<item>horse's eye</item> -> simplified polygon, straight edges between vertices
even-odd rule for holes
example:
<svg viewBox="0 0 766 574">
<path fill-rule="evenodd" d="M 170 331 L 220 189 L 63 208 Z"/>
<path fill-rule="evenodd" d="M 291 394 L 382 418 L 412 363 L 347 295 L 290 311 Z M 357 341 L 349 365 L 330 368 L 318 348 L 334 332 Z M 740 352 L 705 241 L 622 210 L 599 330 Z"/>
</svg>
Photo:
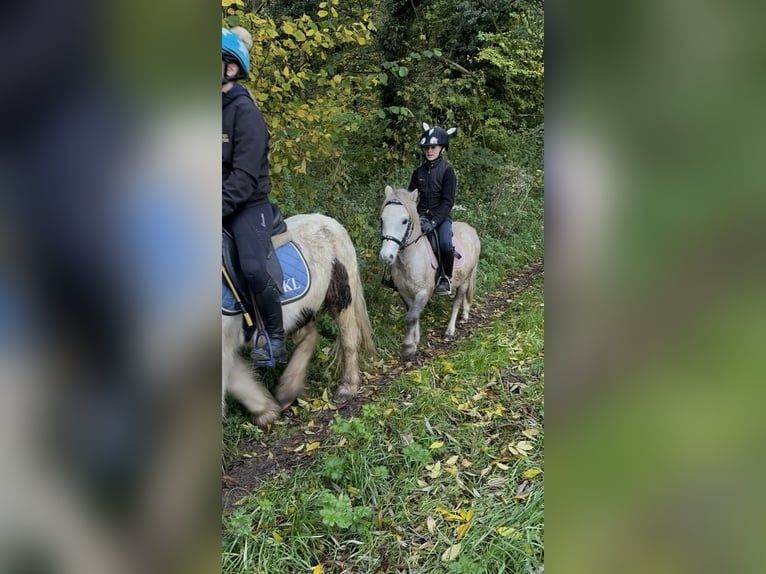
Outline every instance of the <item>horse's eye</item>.
<svg viewBox="0 0 766 574">
<path fill-rule="evenodd" d="M 406 225 L 408 223 L 408 219 L 406 218 L 402 220 L 402 225 Z"/>
</svg>

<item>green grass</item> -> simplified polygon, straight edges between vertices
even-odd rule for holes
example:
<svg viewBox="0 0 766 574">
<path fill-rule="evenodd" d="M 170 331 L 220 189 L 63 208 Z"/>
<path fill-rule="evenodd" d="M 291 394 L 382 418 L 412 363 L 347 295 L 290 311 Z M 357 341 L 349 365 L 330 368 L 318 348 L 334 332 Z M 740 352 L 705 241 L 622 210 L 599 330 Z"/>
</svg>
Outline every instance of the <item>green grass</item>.
<svg viewBox="0 0 766 574">
<path fill-rule="evenodd" d="M 223 520 L 223 572 L 308 572 L 321 563 L 325 572 L 399 572 L 410 568 L 422 572 L 448 572 L 465 573 L 532 572 L 543 563 L 543 436 L 543 287 L 541 278 L 507 308 L 501 320 L 461 342 L 449 354 L 394 381 L 374 403 L 365 406 L 360 416 L 347 420 L 336 417 L 330 437 L 309 455 L 314 459 L 308 468 L 267 480 Z"/>
<path fill-rule="evenodd" d="M 391 382 L 355 419 L 335 419 L 329 436 L 306 456 L 310 465 L 268 479 L 223 517 L 222 555 L 224 573 L 248 572 L 270 574 L 301 572 L 355 572 L 398 573 L 408 571 L 463 574 L 532 573 L 543 564 L 544 516 L 543 452 L 544 328 L 543 283 L 542 277 L 514 298 L 497 321 L 466 339 L 459 339 L 447 353 Z M 475 226 L 483 242 L 476 296 L 494 289 L 509 274 L 544 256 L 542 149 L 526 150 L 521 137 L 500 179 L 488 190 L 471 188 L 471 165 L 462 167 L 455 218 Z M 405 186 L 412 167 L 392 169 L 388 178 L 357 187 L 351 195 L 339 197 L 328 186 L 317 191 L 324 212 L 344 223 L 355 243 L 379 358 L 363 361 L 362 370 L 374 374 L 377 366 L 397 360 L 404 331 L 404 308 L 398 296 L 380 287 L 378 220 L 384 185 Z M 231 400 L 224 424 L 224 465 L 242 456 L 253 439 L 267 443 L 293 436 L 313 415 L 301 407 L 294 418 L 279 420 L 267 433 L 255 427 L 241 406 Z M 320 344 L 308 370 L 305 400 L 312 401 L 334 393 L 336 384 L 327 352 L 334 342 L 337 328 L 326 316 L 320 316 Z M 423 339 L 430 331 L 443 332 L 452 300 L 432 298 L 420 319 Z M 268 372 L 265 383 L 274 385 L 277 374 Z M 306 212 L 296 196 L 293 211 Z"/>
</svg>

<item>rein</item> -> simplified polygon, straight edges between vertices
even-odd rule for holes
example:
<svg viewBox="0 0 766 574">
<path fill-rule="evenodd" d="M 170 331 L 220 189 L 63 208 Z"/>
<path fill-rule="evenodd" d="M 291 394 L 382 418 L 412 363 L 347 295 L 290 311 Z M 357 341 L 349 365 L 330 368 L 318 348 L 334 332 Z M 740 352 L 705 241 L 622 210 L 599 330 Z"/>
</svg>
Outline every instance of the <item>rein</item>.
<svg viewBox="0 0 766 574">
<path fill-rule="evenodd" d="M 394 242 L 399 246 L 399 250 L 402 251 L 415 243 L 425 236 L 422 232 L 417 238 L 409 242 L 406 241 L 411 235 L 413 228 L 412 218 L 410 220 L 405 233 L 402 239 L 397 238 L 389 235 L 381 235 L 381 242 L 388 240 Z M 390 205 L 403 205 L 400 200 L 393 198 L 383 205 L 383 210 Z"/>
</svg>

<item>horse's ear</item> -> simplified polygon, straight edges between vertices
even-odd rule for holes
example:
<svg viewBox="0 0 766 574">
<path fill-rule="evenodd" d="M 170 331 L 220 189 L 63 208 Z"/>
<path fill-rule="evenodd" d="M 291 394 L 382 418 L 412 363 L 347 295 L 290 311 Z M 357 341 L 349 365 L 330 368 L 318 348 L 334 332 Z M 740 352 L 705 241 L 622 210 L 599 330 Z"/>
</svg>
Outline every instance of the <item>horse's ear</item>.
<svg viewBox="0 0 766 574">
<path fill-rule="evenodd" d="M 424 131 L 428 131 L 430 128 L 429 124 L 425 122 L 423 122 L 422 125 Z"/>
<path fill-rule="evenodd" d="M 417 188 L 409 192 L 411 195 L 412 201 L 416 204 L 417 204 L 419 192 Z"/>
<path fill-rule="evenodd" d="M 389 185 L 386 185 L 385 190 L 385 196 L 387 200 L 394 192 L 393 188 Z"/>
<path fill-rule="evenodd" d="M 453 134 L 457 131 L 457 129 L 456 127 L 452 127 L 448 129 L 447 128 L 446 133 L 451 136 Z"/>
</svg>

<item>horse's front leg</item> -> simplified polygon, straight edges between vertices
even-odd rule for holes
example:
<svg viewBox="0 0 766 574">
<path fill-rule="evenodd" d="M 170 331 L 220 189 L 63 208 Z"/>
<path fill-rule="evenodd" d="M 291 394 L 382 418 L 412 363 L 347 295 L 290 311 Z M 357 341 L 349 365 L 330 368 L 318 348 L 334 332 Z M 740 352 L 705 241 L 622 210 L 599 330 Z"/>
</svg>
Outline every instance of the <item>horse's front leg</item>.
<svg viewBox="0 0 766 574">
<path fill-rule="evenodd" d="M 228 392 L 249 410 L 253 416 L 255 423 L 262 428 L 274 421 L 278 417 L 280 410 L 279 406 L 270 392 L 266 389 L 252 370 L 242 359 L 239 355 L 241 340 L 240 317 L 223 317 L 222 332 L 222 417 L 225 413 L 225 397 Z"/>
<path fill-rule="evenodd" d="M 296 344 L 288 364 L 280 378 L 275 394 L 276 398 L 283 410 L 290 406 L 297 397 L 303 393 L 305 386 L 305 378 L 307 369 L 316 347 L 319 336 L 316 323 L 312 321 L 307 325 L 297 331 L 293 337 Z"/>
<path fill-rule="evenodd" d="M 413 360 L 415 358 L 420 338 L 420 330 L 419 319 L 429 299 L 430 292 L 426 290 L 417 293 L 412 303 L 408 305 L 408 309 L 405 320 L 406 324 L 405 338 L 401 350 L 401 358 L 405 361 Z"/>
</svg>

